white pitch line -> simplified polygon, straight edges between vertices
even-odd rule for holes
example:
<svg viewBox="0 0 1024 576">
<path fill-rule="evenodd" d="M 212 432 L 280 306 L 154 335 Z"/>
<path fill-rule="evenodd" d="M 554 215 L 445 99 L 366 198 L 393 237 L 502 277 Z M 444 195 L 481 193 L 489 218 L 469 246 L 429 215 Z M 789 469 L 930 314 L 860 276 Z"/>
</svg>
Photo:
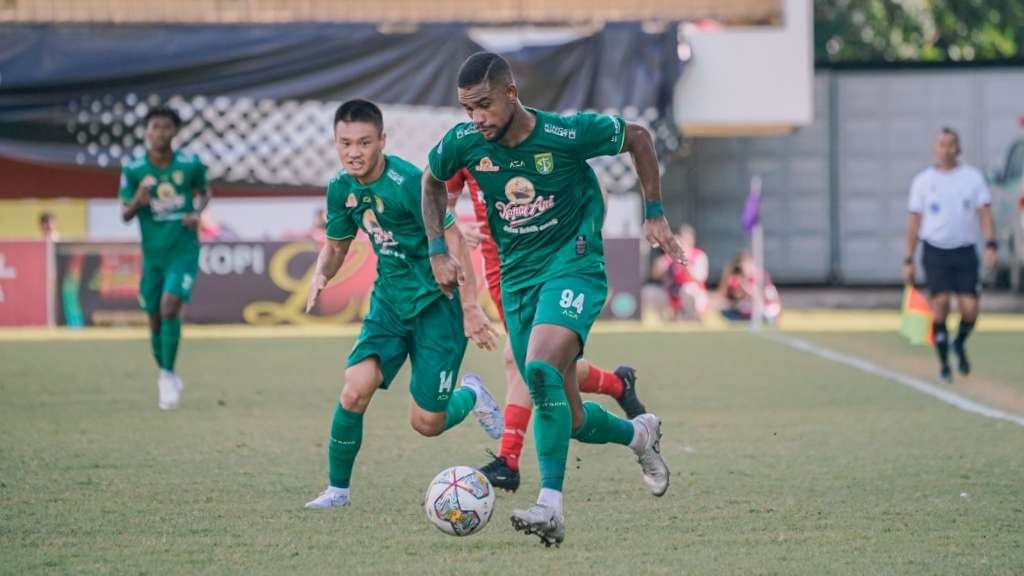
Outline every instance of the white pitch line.
<svg viewBox="0 0 1024 576">
<path fill-rule="evenodd" d="M 777 333 L 759 332 L 758 334 L 768 339 L 817 356 L 899 383 L 965 411 L 996 419 L 1008 421 L 1024 427 L 1024 417 L 997 409 L 974 401 L 920 379 L 885 368 L 866 360 L 826 348 L 798 338 Z"/>
</svg>

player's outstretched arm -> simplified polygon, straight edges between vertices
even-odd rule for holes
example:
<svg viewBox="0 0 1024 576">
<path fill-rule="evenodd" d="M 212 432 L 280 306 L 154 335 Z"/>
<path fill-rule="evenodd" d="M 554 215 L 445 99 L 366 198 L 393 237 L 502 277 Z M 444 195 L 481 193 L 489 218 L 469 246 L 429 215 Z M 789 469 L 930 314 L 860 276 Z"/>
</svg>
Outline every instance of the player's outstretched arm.
<svg viewBox="0 0 1024 576">
<path fill-rule="evenodd" d="M 465 334 L 480 348 L 487 350 L 494 350 L 497 345 L 497 335 L 485 313 L 479 303 L 478 298 L 479 293 L 470 250 L 457 225 L 451 225 L 445 232 L 446 241 L 448 245 L 458 257 L 463 271 L 464 280 L 460 288 L 460 299 L 463 312 Z"/>
<path fill-rule="evenodd" d="M 453 298 L 453 291 L 463 282 L 462 271 L 457 259 L 449 253 L 444 231 L 447 195 L 445 183 L 434 178 L 430 171 L 426 170 L 423 174 L 422 183 L 422 209 L 424 225 L 428 237 L 430 261 L 433 274 L 438 285 L 442 292 L 449 298 Z"/>
<path fill-rule="evenodd" d="M 352 238 L 341 240 L 328 239 L 318 255 L 316 266 L 311 282 L 305 310 L 308 315 L 315 306 L 320 294 L 342 265 L 349 249 Z"/>
<path fill-rule="evenodd" d="M 647 129 L 635 123 L 627 123 L 625 140 L 623 151 L 630 154 L 637 172 L 645 202 L 644 234 L 653 247 L 659 247 L 674 260 L 686 264 L 685 253 L 672 231 L 663 212 L 659 169 L 653 140 Z"/>
</svg>

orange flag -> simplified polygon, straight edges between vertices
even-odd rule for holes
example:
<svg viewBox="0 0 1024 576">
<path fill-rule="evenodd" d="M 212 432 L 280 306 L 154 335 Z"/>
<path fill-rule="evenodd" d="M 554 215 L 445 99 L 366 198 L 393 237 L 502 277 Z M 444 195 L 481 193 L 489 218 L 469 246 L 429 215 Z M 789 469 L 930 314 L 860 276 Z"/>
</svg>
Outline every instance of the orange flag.
<svg viewBox="0 0 1024 576">
<path fill-rule="evenodd" d="M 911 285 L 906 285 L 904 291 L 901 314 L 900 334 L 909 340 L 911 344 L 934 344 L 932 329 L 933 316 L 927 299 Z"/>
</svg>

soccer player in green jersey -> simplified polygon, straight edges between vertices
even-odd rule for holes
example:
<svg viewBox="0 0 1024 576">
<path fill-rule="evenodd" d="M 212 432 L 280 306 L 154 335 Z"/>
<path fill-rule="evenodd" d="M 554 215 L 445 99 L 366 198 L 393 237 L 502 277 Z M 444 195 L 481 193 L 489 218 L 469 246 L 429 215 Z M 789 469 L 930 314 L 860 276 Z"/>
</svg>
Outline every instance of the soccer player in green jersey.
<svg viewBox="0 0 1024 576">
<path fill-rule="evenodd" d="M 144 120 L 147 151 L 123 166 L 119 194 L 122 205 L 122 220 L 127 223 L 133 218 L 138 218 L 142 239 L 143 268 L 139 291 L 139 304 L 148 316 L 153 354 L 160 371 L 158 380 L 159 408 L 166 410 L 178 408 L 183 382 L 174 371 L 181 334 L 181 314 L 183 303 L 188 302 L 197 276 L 199 253 L 198 225 L 201 213 L 208 204 L 211 194 L 206 178 L 206 168 L 199 158 L 193 154 L 172 148 L 172 141 L 181 125 L 180 116 L 170 107 L 156 107 L 149 110 Z"/>
<path fill-rule="evenodd" d="M 377 388 L 388 388 L 408 356 L 412 366 L 410 424 L 423 436 L 435 436 L 456 425 L 472 411 L 490 437 L 497 439 L 503 430 L 502 415 L 493 397 L 476 374 L 465 374 L 458 389 L 453 387 L 467 344 L 467 336 L 483 349 L 494 349 L 497 337 L 478 302 L 475 277 L 472 271 L 443 290 L 434 280 L 428 259 L 428 243 L 421 212 L 421 170 L 397 156 L 384 154 L 383 114 L 375 104 L 364 100 L 351 100 L 336 110 L 334 127 L 335 145 L 345 171 L 332 179 L 327 187 L 327 241 L 319 255 L 308 295 L 307 312 L 313 309 L 319 295 L 343 264 L 351 242 L 360 228 L 368 235 L 378 257 L 377 278 L 372 291 L 370 307 L 356 344 L 349 356 L 339 403 L 335 407 L 328 444 L 328 487 L 305 507 L 316 509 L 349 506 L 349 486 L 354 462 L 361 445 L 363 416 Z M 441 230 L 446 243 L 469 271 L 472 263 L 452 214 L 442 215 Z"/>
<path fill-rule="evenodd" d="M 604 304 L 608 291 L 601 233 L 604 205 L 596 176 L 585 160 L 594 156 L 631 153 L 646 200 L 644 229 L 647 239 L 680 261 L 686 260 L 663 214 L 657 161 L 651 137 L 645 128 L 612 116 L 589 113 L 562 116 L 522 106 L 508 62 L 494 53 L 480 52 L 470 57 L 461 67 L 458 79 L 458 99 L 472 121 L 455 125 L 431 151 L 423 186 L 423 217 L 430 240 L 432 271 L 442 289 L 456 287 L 462 265 L 444 250 L 445 182 L 461 169 L 467 167 L 483 190 L 491 232 L 500 249 L 502 294 L 508 332 L 516 362 L 529 387 L 535 408 L 535 438 L 542 485 L 536 505 L 524 510 L 512 510 L 512 524 L 517 530 L 538 535 L 546 545 L 558 544 L 565 538 L 562 493 L 569 437 L 588 443 L 628 445 L 638 457 L 646 484 L 656 497 L 666 493 L 670 473 L 660 454 L 660 419 L 649 413 L 630 420 L 619 419 L 595 403 L 581 401 L 574 372 L 592 326 Z"/>
</svg>

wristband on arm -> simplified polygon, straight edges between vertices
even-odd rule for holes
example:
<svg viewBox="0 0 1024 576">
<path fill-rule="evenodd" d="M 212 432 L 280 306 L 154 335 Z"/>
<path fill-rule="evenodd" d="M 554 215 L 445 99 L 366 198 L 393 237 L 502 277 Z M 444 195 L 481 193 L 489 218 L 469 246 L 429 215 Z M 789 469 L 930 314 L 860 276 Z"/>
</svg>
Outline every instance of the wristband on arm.
<svg viewBox="0 0 1024 576">
<path fill-rule="evenodd" d="M 448 253 L 448 249 L 444 237 L 431 238 L 428 242 L 428 256 L 434 256 Z"/>
<path fill-rule="evenodd" d="M 664 210 L 661 201 L 647 201 L 645 204 L 645 219 L 652 219 L 662 217 L 664 214 Z"/>
</svg>

